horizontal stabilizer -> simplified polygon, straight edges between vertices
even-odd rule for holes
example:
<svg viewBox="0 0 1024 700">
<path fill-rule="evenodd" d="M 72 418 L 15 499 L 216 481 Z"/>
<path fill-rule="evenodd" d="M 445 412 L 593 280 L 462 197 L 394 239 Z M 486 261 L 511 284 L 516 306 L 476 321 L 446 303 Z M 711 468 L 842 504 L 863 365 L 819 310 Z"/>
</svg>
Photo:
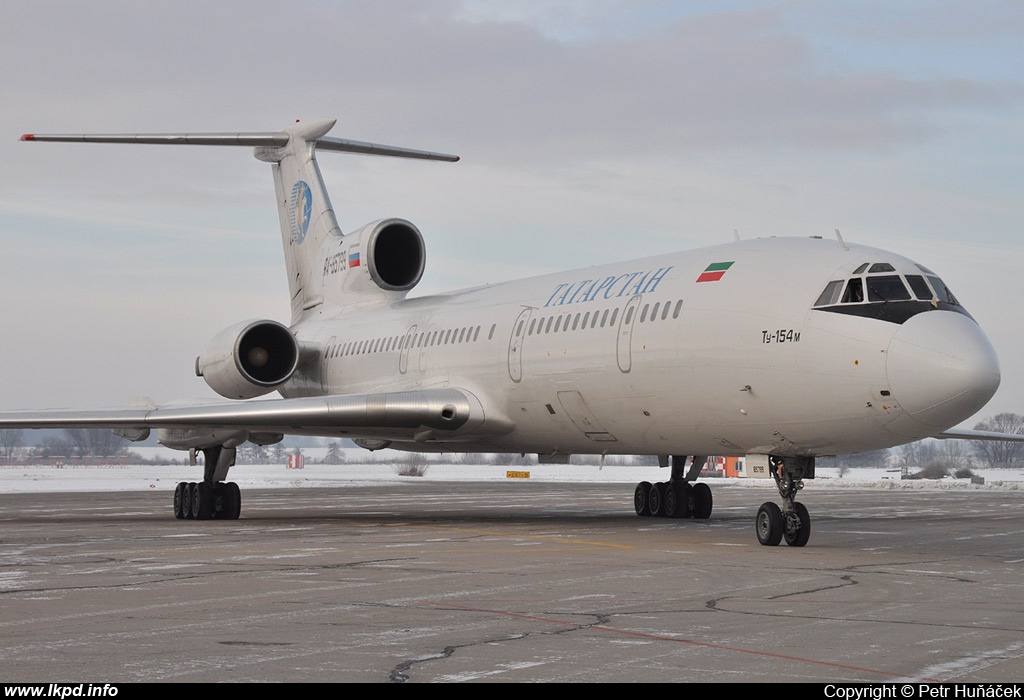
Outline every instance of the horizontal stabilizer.
<svg viewBox="0 0 1024 700">
<path fill-rule="evenodd" d="M 451 162 L 458 162 L 461 158 L 456 155 L 432 152 L 393 146 L 329 137 L 322 137 L 316 140 L 317 149 L 322 150 L 384 156 L 388 156 Z"/>
<path fill-rule="evenodd" d="M 177 145 L 236 146 L 275 148 L 287 146 L 293 136 L 287 131 L 272 132 L 200 133 L 104 134 L 23 134 L 20 141 L 99 143 Z M 457 162 L 460 156 L 361 141 L 322 136 L 311 140 L 319 150 L 451 162 Z"/>
<path fill-rule="evenodd" d="M 241 133 L 200 133 L 194 134 L 182 133 L 144 134 L 25 134 L 19 139 L 23 141 L 134 144 L 181 145 L 212 145 L 260 147 L 258 146 L 279 147 L 287 145 L 290 136 L 283 132 L 243 132 Z"/>
</svg>

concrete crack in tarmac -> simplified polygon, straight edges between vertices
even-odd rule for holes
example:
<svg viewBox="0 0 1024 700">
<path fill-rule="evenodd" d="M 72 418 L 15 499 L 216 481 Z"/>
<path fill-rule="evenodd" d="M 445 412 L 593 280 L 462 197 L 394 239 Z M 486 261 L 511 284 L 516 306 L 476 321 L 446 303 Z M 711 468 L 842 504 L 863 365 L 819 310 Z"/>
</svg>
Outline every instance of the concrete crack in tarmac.
<svg viewBox="0 0 1024 700">
<path fill-rule="evenodd" d="M 834 662 L 766 651 L 759 649 L 747 649 L 718 644 L 630 630 L 618 629 L 595 623 L 584 625 L 571 621 L 512 612 L 449 604 L 441 602 L 425 601 L 423 602 L 448 608 L 488 613 L 501 616 L 540 621 L 567 626 L 567 631 L 577 631 L 584 629 L 609 633 L 624 636 L 698 647 L 782 660 L 792 662 L 803 663 L 891 678 L 906 678 L 905 674 L 877 669 L 867 668 Z M 939 678 L 917 678 L 916 680 L 927 682 L 940 682 Z M 520 635 L 514 638 L 522 638 L 529 635 Z M 432 658 L 444 658 L 440 655 Z"/>
<path fill-rule="evenodd" d="M 548 631 L 535 631 L 509 635 L 499 638 L 483 640 L 456 645 L 446 646 L 442 652 L 423 656 L 403 662 L 395 667 L 390 674 L 390 681 L 395 682 L 406 682 L 410 679 L 406 673 L 416 665 L 451 657 L 459 650 L 483 645 L 494 644 L 525 639 L 534 636 L 557 635 L 566 634 L 586 629 L 596 628 L 600 625 L 610 623 L 610 616 L 602 615 L 584 614 L 590 616 L 594 616 L 598 619 L 591 623 L 570 623 L 545 617 L 513 613 L 502 613 L 510 617 L 546 622 L 550 622 L 561 625 L 571 625 L 560 629 Z M 429 601 L 422 602 L 444 608 L 480 612 L 493 613 L 496 611 L 479 608 L 464 606 L 459 606 Z"/>
</svg>

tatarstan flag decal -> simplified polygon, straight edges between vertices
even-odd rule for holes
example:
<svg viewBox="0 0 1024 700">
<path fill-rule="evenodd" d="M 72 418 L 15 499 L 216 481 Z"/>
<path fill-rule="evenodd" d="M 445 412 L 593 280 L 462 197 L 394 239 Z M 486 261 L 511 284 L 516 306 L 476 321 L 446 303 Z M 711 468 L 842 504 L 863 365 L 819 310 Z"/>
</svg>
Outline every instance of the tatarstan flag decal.
<svg viewBox="0 0 1024 700">
<path fill-rule="evenodd" d="M 720 280 L 728 269 L 734 264 L 734 261 L 729 261 L 725 262 L 719 262 L 713 263 L 707 267 L 703 273 L 697 278 L 696 282 L 712 282 Z"/>
</svg>

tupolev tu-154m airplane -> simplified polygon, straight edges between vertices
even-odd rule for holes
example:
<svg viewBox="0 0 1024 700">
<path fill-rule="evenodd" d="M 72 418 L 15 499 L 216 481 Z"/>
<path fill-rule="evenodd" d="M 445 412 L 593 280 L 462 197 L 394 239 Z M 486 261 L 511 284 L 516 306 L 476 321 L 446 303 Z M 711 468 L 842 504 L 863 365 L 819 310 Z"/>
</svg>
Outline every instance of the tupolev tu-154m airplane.
<svg viewBox="0 0 1024 700">
<path fill-rule="evenodd" d="M 291 302 L 290 325 L 271 320 L 245 320 L 218 333 L 196 361 L 196 373 L 229 402 L 180 406 L 0 414 L 0 428 L 109 428 L 128 440 L 144 440 L 154 428 L 162 445 L 205 455 L 203 481 L 177 484 L 173 498 L 176 518 L 239 518 L 241 499 L 238 486 L 225 480 L 239 444 L 273 444 L 288 434 L 351 438 L 363 448 L 435 452 L 536 453 L 542 462 L 567 462 L 570 454 L 656 455 L 672 472 L 667 483 L 636 485 L 633 505 L 640 516 L 709 518 L 713 493 L 698 477 L 708 455 L 747 455 L 747 469 L 776 480 L 782 503 L 767 502 L 756 512 L 755 527 L 760 544 L 804 546 L 811 532 L 809 510 L 794 498 L 815 470 L 815 457 L 878 449 L 925 438 L 1024 439 L 1018 436 L 950 430 L 985 405 L 1001 381 L 996 354 L 982 330 L 935 272 L 887 251 L 817 237 L 760 239 L 552 274 L 427 297 L 407 298 L 425 271 L 425 245 L 417 226 L 400 218 L 383 219 L 343 235 L 314 157 L 317 150 L 448 161 L 457 156 L 327 137 L 336 121 L 323 119 L 268 133 L 96 135 L 24 135 L 25 141 L 249 146 L 273 171 Z M 245 401 L 277 390 L 280 400 Z"/>
</svg>

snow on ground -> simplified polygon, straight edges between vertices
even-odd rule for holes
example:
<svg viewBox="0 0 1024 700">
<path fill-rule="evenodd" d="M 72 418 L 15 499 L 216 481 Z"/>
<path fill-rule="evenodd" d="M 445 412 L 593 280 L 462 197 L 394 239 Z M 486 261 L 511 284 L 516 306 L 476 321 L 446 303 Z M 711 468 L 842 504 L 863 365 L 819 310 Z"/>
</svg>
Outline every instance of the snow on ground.
<svg viewBox="0 0 1024 700">
<path fill-rule="evenodd" d="M 399 476 L 396 466 L 405 456 L 392 452 L 369 453 L 356 449 L 345 450 L 346 464 L 328 465 L 314 463 L 326 450 L 302 449 L 307 461 L 304 470 L 289 469 L 284 465 L 239 465 L 231 469 L 230 478 L 244 488 L 301 488 L 354 486 L 384 482 L 416 483 L 419 478 L 428 481 L 487 481 L 506 480 L 508 471 L 529 472 L 529 480 L 551 482 L 600 482 L 632 484 L 642 481 L 663 481 L 669 479 L 669 470 L 656 467 L 559 465 L 537 465 L 521 466 L 430 463 L 423 477 Z M 73 492 L 171 490 L 178 481 L 198 481 L 201 477 L 201 467 L 192 467 L 183 462 L 175 465 L 104 465 L 86 466 L 22 465 L 0 466 L 0 493 Z M 819 468 L 813 486 L 901 489 L 951 489 L 956 488 L 1024 490 L 1024 470 L 977 469 L 974 474 L 985 478 L 985 485 L 971 484 L 969 480 L 900 480 L 900 472 L 883 469 L 851 469 L 840 478 L 836 469 Z M 712 484 L 754 488 L 775 488 L 769 479 L 715 479 L 708 479 Z M 158 452 L 162 456 L 182 457 L 182 453 Z M 160 448 L 140 448 L 139 453 Z"/>
</svg>

